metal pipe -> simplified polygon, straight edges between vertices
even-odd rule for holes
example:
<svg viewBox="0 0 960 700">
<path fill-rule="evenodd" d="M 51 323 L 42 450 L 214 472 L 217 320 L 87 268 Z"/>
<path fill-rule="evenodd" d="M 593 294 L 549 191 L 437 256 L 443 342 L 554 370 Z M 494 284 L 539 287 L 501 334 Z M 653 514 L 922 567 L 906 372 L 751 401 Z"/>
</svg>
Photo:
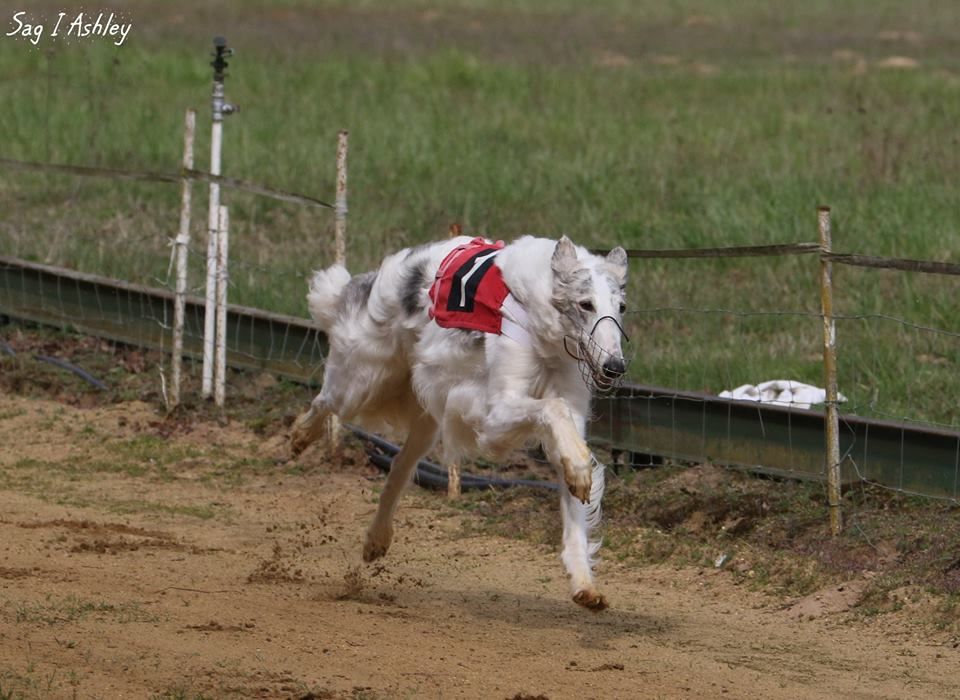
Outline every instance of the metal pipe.
<svg viewBox="0 0 960 700">
<path fill-rule="evenodd" d="M 181 184 L 181 206 L 178 235 L 175 240 L 176 252 L 176 288 L 175 292 L 171 366 L 172 388 L 168 410 L 172 410 L 180 404 L 185 304 L 187 285 L 187 259 L 190 235 L 192 180 L 184 178 Z M 185 170 L 192 169 L 194 164 L 194 145 L 196 118 L 196 112 L 189 108 L 185 114 L 184 137 L 184 145 L 182 165 Z"/>
<path fill-rule="evenodd" d="M 202 397 L 207 398 L 211 397 L 213 381 L 215 356 L 216 300 L 219 217 L 220 197 L 220 184 L 211 180 L 209 190 L 207 265 L 207 271 L 205 293 L 205 312 L 202 381 Z M 214 70 L 212 94 L 212 116 L 210 173 L 215 176 L 221 175 L 221 161 L 223 117 L 236 111 L 235 107 L 225 102 L 224 91 L 225 70 L 228 66 L 226 60 L 232 53 L 223 37 L 215 37 L 214 42 L 214 60 L 210 63 Z"/>
<path fill-rule="evenodd" d="M 216 340 L 215 345 L 216 359 L 215 366 L 214 397 L 216 406 L 222 408 L 225 401 L 226 350 L 227 327 L 227 287 L 229 278 L 228 269 L 229 217 L 228 207 L 220 205 L 219 212 L 217 250 L 216 316 Z"/>
<path fill-rule="evenodd" d="M 204 341 L 202 375 L 202 397 L 207 398 L 211 396 L 214 370 L 215 317 L 217 265 L 218 223 L 220 200 L 220 185 L 212 181 L 209 186 L 208 233 L 206 268 Z M 213 119 L 211 135 L 210 173 L 219 176 L 221 168 L 223 82 L 214 82 L 213 99 Z"/>
</svg>

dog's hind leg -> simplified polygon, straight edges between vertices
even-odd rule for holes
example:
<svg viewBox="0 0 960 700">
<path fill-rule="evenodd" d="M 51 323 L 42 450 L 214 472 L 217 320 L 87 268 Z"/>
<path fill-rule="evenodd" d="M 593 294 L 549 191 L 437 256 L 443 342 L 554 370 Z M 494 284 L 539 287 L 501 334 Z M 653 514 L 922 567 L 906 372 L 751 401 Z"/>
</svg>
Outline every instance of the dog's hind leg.
<svg viewBox="0 0 960 700">
<path fill-rule="evenodd" d="M 422 413 L 411 421 L 409 434 L 403 446 L 391 463 L 391 467 L 381 494 L 376 515 L 367 532 L 363 549 L 363 557 L 365 561 L 370 562 L 382 557 L 389 549 L 393 536 L 393 517 L 400 496 L 411 478 L 412 473 L 418 462 L 422 459 L 435 443 L 439 431 L 437 422 L 427 413 Z"/>
<path fill-rule="evenodd" d="M 294 424 L 291 437 L 291 451 L 293 459 L 299 456 L 307 447 L 318 439 L 326 432 L 329 422 L 329 418 L 334 415 L 333 407 L 322 390 L 319 395 L 314 399 L 309 410 L 297 418 Z"/>
</svg>

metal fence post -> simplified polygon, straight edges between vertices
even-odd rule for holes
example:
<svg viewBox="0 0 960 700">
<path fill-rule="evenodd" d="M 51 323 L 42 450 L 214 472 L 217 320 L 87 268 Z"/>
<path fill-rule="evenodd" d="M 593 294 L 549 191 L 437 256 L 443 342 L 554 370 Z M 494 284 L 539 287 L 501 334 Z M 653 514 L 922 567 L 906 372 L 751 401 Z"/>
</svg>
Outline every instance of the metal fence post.
<svg viewBox="0 0 960 700">
<path fill-rule="evenodd" d="M 838 397 L 837 378 L 836 332 L 833 314 L 833 296 L 832 263 L 825 255 L 832 252 L 832 242 L 830 216 L 830 207 L 820 206 L 818 210 L 818 224 L 821 253 L 820 264 L 820 284 L 823 327 L 823 357 L 826 398 L 825 405 L 825 460 L 831 533 L 835 536 L 840 534 L 843 528 L 841 505 Z"/>
<path fill-rule="evenodd" d="M 212 390 L 214 366 L 216 311 L 217 263 L 217 247 L 219 224 L 220 188 L 218 182 L 211 182 L 209 193 L 207 267 L 202 379 L 202 395 L 205 399 L 210 397 Z M 210 63 L 214 70 L 214 76 L 212 94 L 212 116 L 210 173 L 215 176 L 221 175 L 221 158 L 223 117 L 236 111 L 236 107 L 225 102 L 224 91 L 225 69 L 229 66 L 225 59 L 232 55 L 232 49 L 228 48 L 224 37 L 215 37 L 214 42 L 214 60 Z"/>
<path fill-rule="evenodd" d="M 171 367 L 172 391 L 167 409 L 172 410 L 180 404 L 185 306 L 185 298 L 187 287 L 187 258 L 190 235 L 192 180 L 185 177 L 181 183 L 181 208 L 178 234 L 175 240 L 176 254 L 176 287 L 175 292 Z M 194 163 L 194 143 L 196 119 L 196 112 L 189 108 L 185 114 L 184 137 L 184 146 L 182 164 L 184 170 L 192 170 Z"/>
<path fill-rule="evenodd" d="M 228 207 L 220 205 L 219 210 L 217 252 L 216 316 L 216 340 L 215 345 L 216 359 L 215 366 L 214 397 L 216 406 L 222 408 L 225 401 L 227 307 L 227 288 L 229 277 L 228 268 L 229 218 Z"/>
</svg>

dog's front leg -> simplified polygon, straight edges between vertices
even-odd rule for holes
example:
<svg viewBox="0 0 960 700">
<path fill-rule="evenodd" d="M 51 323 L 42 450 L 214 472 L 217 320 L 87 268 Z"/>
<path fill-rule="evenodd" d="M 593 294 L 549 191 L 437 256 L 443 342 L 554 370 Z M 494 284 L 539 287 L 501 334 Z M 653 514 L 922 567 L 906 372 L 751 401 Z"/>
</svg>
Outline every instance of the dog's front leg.
<svg viewBox="0 0 960 700">
<path fill-rule="evenodd" d="M 541 441 L 549 461 L 562 471 L 564 480 L 571 494 L 584 504 L 589 503 L 592 484 L 592 455 L 578 428 L 569 405 L 562 399 L 555 398 L 543 400 L 541 412 L 543 427 Z"/>
<path fill-rule="evenodd" d="M 510 339 L 497 339 L 497 342 L 488 342 L 489 409 L 481 433 L 481 447 L 494 449 L 499 445 L 529 441 L 530 436 L 536 438 L 543 446 L 548 458 L 560 471 L 571 494 L 583 503 L 589 503 L 592 480 L 592 456 L 582 436 L 582 428 L 567 401 L 558 397 L 539 399 L 531 397 L 532 386 L 540 368 L 540 362 L 529 349 L 520 346 Z"/>
</svg>

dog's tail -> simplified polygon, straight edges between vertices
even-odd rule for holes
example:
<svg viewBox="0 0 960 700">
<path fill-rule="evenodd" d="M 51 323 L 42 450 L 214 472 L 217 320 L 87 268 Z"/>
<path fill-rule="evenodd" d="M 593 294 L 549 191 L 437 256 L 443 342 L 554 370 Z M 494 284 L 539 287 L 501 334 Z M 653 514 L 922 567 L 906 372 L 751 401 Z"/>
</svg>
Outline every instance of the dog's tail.
<svg viewBox="0 0 960 700">
<path fill-rule="evenodd" d="M 307 297 L 310 314 L 324 332 L 329 332 L 336 320 L 338 303 L 344 289 L 351 279 L 351 275 L 343 265 L 336 264 L 324 270 L 315 271 L 309 283 L 309 290 Z"/>
</svg>

